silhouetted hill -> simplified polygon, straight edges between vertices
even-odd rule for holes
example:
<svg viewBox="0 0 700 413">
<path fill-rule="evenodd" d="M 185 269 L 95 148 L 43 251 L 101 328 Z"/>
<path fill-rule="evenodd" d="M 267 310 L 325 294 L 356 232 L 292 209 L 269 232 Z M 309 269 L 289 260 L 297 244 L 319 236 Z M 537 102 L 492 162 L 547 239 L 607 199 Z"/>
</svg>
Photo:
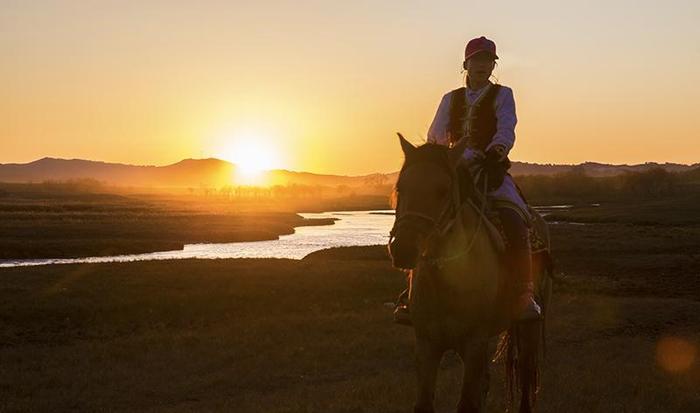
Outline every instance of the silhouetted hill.
<svg viewBox="0 0 700 413">
<path fill-rule="evenodd" d="M 178 188 L 193 187 L 216 187 L 241 183 L 236 166 L 229 162 L 213 158 L 203 159 L 186 159 L 170 165 L 162 166 L 147 165 L 143 166 L 76 159 L 60 159 L 48 157 L 24 164 L 0 164 L 0 182 L 30 182 L 61 181 L 87 178 L 118 186 Z M 553 175 L 574 171 L 578 171 L 590 176 L 612 176 L 627 172 L 639 172 L 660 167 L 672 172 L 683 172 L 690 173 L 698 168 L 700 164 L 688 165 L 665 163 L 648 163 L 636 165 L 613 165 L 590 162 L 574 165 L 539 164 L 520 162 L 514 162 L 510 172 L 514 175 Z M 398 173 L 376 174 L 357 176 L 332 175 L 284 170 L 271 170 L 265 172 L 266 182 L 283 185 L 309 185 L 357 187 L 361 186 L 393 184 Z"/>
<path fill-rule="evenodd" d="M 49 157 L 25 164 L 0 164 L 0 181 L 7 182 L 40 182 L 50 180 L 57 181 L 88 178 L 115 185 L 130 186 L 181 187 L 204 185 L 222 181 L 226 176 L 230 177 L 234 172 L 235 166 L 227 162 L 216 159 L 203 159 L 199 160 L 187 159 L 171 165 L 163 166 L 141 166 L 76 159 L 59 159 Z"/>
<path fill-rule="evenodd" d="M 192 187 L 233 185 L 244 181 L 238 179 L 238 172 L 235 164 L 214 158 L 204 159 L 186 159 L 167 166 L 143 166 L 76 159 L 60 159 L 47 157 L 25 164 L 0 164 L 0 182 L 28 182 L 63 181 L 77 179 L 93 179 L 112 185 L 142 187 Z M 351 176 L 329 175 L 283 170 L 270 170 L 263 173 L 266 182 L 284 185 L 296 184 L 300 185 L 349 186 L 389 183 L 383 174 L 374 174 L 363 176 Z"/>
<path fill-rule="evenodd" d="M 550 164 L 540 164 L 521 162 L 514 162 L 510 171 L 511 175 L 553 175 L 570 172 L 574 170 L 582 172 L 586 175 L 594 177 L 613 176 L 628 172 L 641 172 L 660 167 L 670 172 L 684 172 L 689 171 L 700 166 L 700 163 L 689 165 L 670 163 L 665 163 L 661 164 L 653 162 L 648 162 L 643 164 L 631 165 L 615 165 L 592 162 L 587 162 L 579 164 L 564 164 L 560 165 Z"/>
</svg>

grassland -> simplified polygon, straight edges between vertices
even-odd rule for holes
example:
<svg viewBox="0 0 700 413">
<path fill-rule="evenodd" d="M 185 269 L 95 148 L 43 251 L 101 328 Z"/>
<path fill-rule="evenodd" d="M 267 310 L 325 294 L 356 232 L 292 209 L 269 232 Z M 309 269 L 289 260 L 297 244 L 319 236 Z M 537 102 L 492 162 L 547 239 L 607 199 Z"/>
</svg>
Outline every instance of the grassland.
<svg viewBox="0 0 700 413">
<path fill-rule="evenodd" d="M 315 253 L 300 261 L 270 259 L 204 260 L 46 266 L 0 270 L 0 411 L 299 412 L 408 412 L 415 397 L 411 329 L 391 324 L 391 310 L 383 304 L 393 300 L 404 284 L 402 275 L 390 267 L 382 246 L 335 249 Z M 576 209 L 556 217 L 556 221 L 579 221 L 588 213 L 595 225 L 552 224 L 553 243 L 561 279 L 556 283 L 540 407 L 540 412 L 700 412 L 700 254 L 700 218 L 675 222 L 658 218 L 658 213 L 671 210 L 691 218 L 697 213 L 693 201 L 653 206 L 654 199 L 627 205 L 632 212 L 657 208 L 655 223 L 646 217 L 611 216 L 622 205 Z M 437 399 L 438 411 L 452 411 L 457 399 L 460 363 L 451 355 L 443 361 Z M 501 366 L 494 363 L 490 412 L 501 411 L 503 398 Z"/>
<path fill-rule="evenodd" d="M 65 258 L 140 253 L 182 249 L 186 243 L 251 241 L 277 239 L 279 235 L 293 233 L 294 227 L 304 225 L 324 225 L 333 222 L 327 219 L 305 220 L 295 212 L 340 209 L 361 209 L 387 207 L 387 197 L 353 197 L 325 199 L 293 199 L 282 202 L 266 200 L 230 200 L 219 197 L 199 197 L 163 194 L 134 194 L 100 193 L 46 189 L 42 185 L 0 184 L 0 203 L 0 259 L 45 258 Z"/>
<path fill-rule="evenodd" d="M 574 201 L 574 208 L 553 213 L 546 218 L 550 221 L 560 221 L 586 223 L 615 223 L 642 226 L 668 226 L 683 227 L 697 225 L 700 220 L 700 190 L 695 190 L 670 197 L 663 197 L 643 199 L 605 201 L 597 203 Z"/>
</svg>

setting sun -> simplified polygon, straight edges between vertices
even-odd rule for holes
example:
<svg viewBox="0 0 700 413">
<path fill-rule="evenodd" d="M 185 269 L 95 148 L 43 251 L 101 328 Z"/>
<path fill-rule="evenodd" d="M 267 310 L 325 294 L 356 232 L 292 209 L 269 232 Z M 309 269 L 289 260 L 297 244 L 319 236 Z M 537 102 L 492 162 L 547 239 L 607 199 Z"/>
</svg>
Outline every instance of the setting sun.
<svg viewBox="0 0 700 413">
<path fill-rule="evenodd" d="M 280 162 L 278 153 L 274 147 L 261 135 L 249 134 L 234 137 L 225 143 L 223 148 L 217 157 L 236 164 L 236 172 L 234 178 L 235 184 L 258 185 L 265 184 L 263 174 L 264 171 L 280 167 Z"/>
</svg>

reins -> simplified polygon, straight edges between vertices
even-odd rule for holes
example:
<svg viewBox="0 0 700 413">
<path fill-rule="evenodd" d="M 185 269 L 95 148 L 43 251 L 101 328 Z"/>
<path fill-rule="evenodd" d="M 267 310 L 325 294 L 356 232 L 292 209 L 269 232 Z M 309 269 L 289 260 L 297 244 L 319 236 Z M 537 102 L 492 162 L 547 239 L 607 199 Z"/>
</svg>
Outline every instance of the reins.
<svg viewBox="0 0 700 413">
<path fill-rule="evenodd" d="M 442 256 L 430 257 L 428 253 L 436 236 L 440 238 L 444 236 L 456 223 L 464 230 L 461 212 L 465 205 L 470 205 L 476 209 L 476 206 L 470 201 L 463 203 L 461 202 L 457 174 L 455 169 L 450 168 L 451 174 L 451 180 L 452 196 L 436 219 L 422 212 L 409 210 L 404 212 L 396 218 L 394 225 L 390 231 L 389 244 L 393 241 L 396 231 L 407 218 L 414 217 L 423 219 L 429 222 L 432 227 L 426 238 L 426 246 L 420 254 L 420 260 L 442 269 L 445 263 L 455 260 L 469 253 L 473 247 L 484 220 L 487 203 L 483 202 L 481 210 L 477 209 L 479 216 L 478 224 L 466 249 L 454 254 L 447 256 Z M 485 176 L 483 193 L 486 194 L 489 177 Z M 455 214 L 452 216 L 447 216 L 451 208 Z"/>
<path fill-rule="evenodd" d="M 428 238 L 432 237 L 436 230 L 440 228 L 443 221 L 447 215 L 451 207 L 459 208 L 460 204 L 459 197 L 459 188 L 454 184 L 457 178 L 456 173 L 452 168 L 449 168 L 451 181 L 452 197 L 451 202 L 448 201 L 443 208 L 437 219 L 436 219 L 429 215 L 419 211 L 413 211 L 411 210 L 405 211 L 399 216 L 397 215 L 393 226 L 390 232 L 389 245 L 393 240 L 397 230 L 406 219 L 406 218 L 415 217 L 423 219 L 429 222 L 432 228 L 428 236 Z M 445 232 L 446 228 L 441 231 L 441 232 Z M 399 209 L 397 204 L 397 211 Z"/>
<path fill-rule="evenodd" d="M 478 235 L 485 217 L 485 213 L 487 202 L 484 201 L 481 209 L 477 209 L 479 213 L 479 217 L 476 228 L 473 232 L 470 242 L 466 248 L 457 253 L 447 256 L 428 257 L 425 253 L 421 254 L 421 259 L 438 268 L 443 268 L 445 263 L 458 259 L 470 253 L 475 244 Z M 465 205 L 470 205 L 476 209 L 476 208 L 471 201 L 463 203 L 460 202 L 455 214 L 456 216 L 451 219 L 450 223 L 454 223 L 456 221 L 460 221 L 460 227 L 464 230 L 463 224 L 461 221 L 461 211 Z M 483 192 L 485 195 L 488 183 L 488 177 L 485 175 Z"/>
</svg>

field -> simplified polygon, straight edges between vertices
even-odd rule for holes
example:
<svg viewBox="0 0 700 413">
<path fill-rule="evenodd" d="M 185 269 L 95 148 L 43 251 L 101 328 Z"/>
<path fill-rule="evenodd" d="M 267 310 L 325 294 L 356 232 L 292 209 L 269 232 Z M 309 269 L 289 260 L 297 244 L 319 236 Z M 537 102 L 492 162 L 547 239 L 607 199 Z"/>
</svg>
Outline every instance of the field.
<svg viewBox="0 0 700 413">
<path fill-rule="evenodd" d="M 191 412 L 199 411 L 276 412 L 409 412 L 414 398 L 412 329 L 391 324 L 391 309 L 384 306 L 404 287 L 403 275 L 391 268 L 382 246 L 339 249 L 317 252 L 300 261 L 270 259 L 204 260 L 49 266 L 0 270 L 0 411 L 126 411 Z M 695 201 L 660 204 L 652 200 L 626 205 L 640 216 L 615 215 L 625 204 L 581 208 L 556 216 L 557 221 L 596 222 L 591 225 L 565 223 L 552 225 L 553 243 L 560 277 L 556 285 L 540 402 L 540 412 L 700 412 L 700 257 L 696 249 L 700 239 L 700 219 Z M 451 411 L 456 403 L 460 364 L 453 355 L 444 359 L 437 400 L 439 411 Z M 500 363 L 492 366 L 491 412 L 502 411 L 503 387 Z M 658 213 L 671 210 L 684 218 L 681 223 Z"/>
<path fill-rule="evenodd" d="M 279 235 L 293 233 L 294 227 L 302 225 L 324 225 L 332 222 L 324 219 L 305 220 L 294 212 L 299 211 L 309 212 L 342 208 L 353 209 L 375 209 L 388 207 L 388 197 L 354 197 L 322 199 L 286 199 L 284 203 L 254 199 L 230 201 L 222 197 L 197 197 L 182 195 L 143 193 L 97 193 L 67 190 L 59 185 L 49 186 L 38 184 L 0 184 L 0 259 L 21 258 L 65 258 L 130 254 L 182 249 L 187 243 L 252 241 L 277 239 Z"/>
</svg>

